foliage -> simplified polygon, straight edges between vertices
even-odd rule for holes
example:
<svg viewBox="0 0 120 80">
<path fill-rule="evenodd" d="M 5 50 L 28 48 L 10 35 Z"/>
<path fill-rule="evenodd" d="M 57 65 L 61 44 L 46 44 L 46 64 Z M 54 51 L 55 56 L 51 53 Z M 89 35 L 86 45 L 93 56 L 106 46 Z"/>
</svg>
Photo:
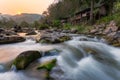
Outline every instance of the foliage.
<svg viewBox="0 0 120 80">
<path fill-rule="evenodd" d="M 62 28 L 66 30 L 70 30 L 73 26 L 69 23 L 65 23 L 67 24 L 64 24 Z"/>
<path fill-rule="evenodd" d="M 118 1 L 115 3 L 114 10 L 116 12 L 120 12 L 120 1 Z"/>
<path fill-rule="evenodd" d="M 82 25 L 84 24 L 76 25 L 72 25 L 68 23 L 64 25 L 63 28 L 63 29 L 68 30 L 76 30 L 80 33 L 85 33 L 89 32 L 89 31 L 92 27 L 88 25 Z"/>
<path fill-rule="evenodd" d="M 61 22 L 58 20 L 53 20 L 52 23 L 52 25 L 50 26 L 58 28 L 61 26 Z"/>
<path fill-rule="evenodd" d="M 49 29 L 49 25 L 47 24 L 42 23 L 42 25 L 41 23 L 38 27 L 39 30 Z"/>
<path fill-rule="evenodd" d="M 38 21 L 34 21 L 33 26 L 34 27 L 36 28 L 41 25 L 40 24 Z"/>
<path fill-rule="evenodd" d="M 17 24 L 16 22 L 11 19 L 8 20 L 5 18 L 1 20 L 0 23 L 0 27 L 8 28 L 12 28 L 13 26 Z"/>
<path fill-rule="evenodd" d="M 97 24 L 104 23 L 108 23 L 113 20 L 117 23 L 118 26 L 120 26 L 120 12 L 118 13 L 117 13 L 113 15 L 111 15 L 104 17 L 97 21 Z"/>
<path fill-rule="evenodd" d="M 100 5 L 101 3 L 105 3 L 108 9 L 108 13 L 112 12 L 114 3 L 115 2 L 120 0 L 58 0 L 58 2 L 56 3 L 51 4 L 48 9 L 49 18 L 53 20 L 55 19 L 59 19 L 64 17 L 68 17 L 72 15 L 74 15 L 74 13 L 75 13 L 89 7 L 91 7 L 91 13 L 93 13 L 94 9 L 94 7 Z"/>
<path fill-rule="evenodd" d="M 29 23 L 25 22 L 27 21 L 22 21 L 20 24 L 21 27 L 29 27 Z"/>
</svg>

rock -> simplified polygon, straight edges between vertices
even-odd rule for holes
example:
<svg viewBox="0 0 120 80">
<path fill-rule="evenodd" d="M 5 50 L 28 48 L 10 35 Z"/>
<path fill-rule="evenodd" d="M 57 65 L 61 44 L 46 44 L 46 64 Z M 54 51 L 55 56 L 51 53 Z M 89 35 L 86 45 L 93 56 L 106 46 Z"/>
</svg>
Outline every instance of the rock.
<svg viewBox="0 0 120 80">
<path fill-rule="evenodd" d="M 34 31 L 31 31 L 26 34 L 27 35 L 34 35 L 38 34 Z"/>
<path fill-rule="evenodd" d="M 48 61 L 40 64 L 37 68 L 37 70 L 44 70 L 42 69 L 47 70 L 46 75 L 45 73 L 45 78 L 48 80 L 54 80 L 50 75 L 51 70 L 56 66 L 56 64 L 57 60 L 55 59 Z"/>
<path fill-rule="evenodd" d="M 14 43 L 21 42 L 25 41 L 25 38 L 18 36 L 10 36 L 0 35 L 0 44 L 5 44 Z"/>
<path fill-rule="evenodd" d="M 86 38 L 80 38 L 79 41 L 88 41 L 88 39 Z"/>
<path fill-rule="evenodd" d="M 53 45 L 55 43 L 60 43 L 70 40 L 70 37 L 68 36 L 62 36 L 57 39 L 54 39 L 53 43 L 52 41 Z"/>
<path fill-rule="evenodd" d="M 5 30 L 2 28 L 0 28 L 0 33 L 4 32 Z"/>
<path fill-rule="evenodd" d="M 46 32 L 48 33 L 44 33 L 41 37 L 39 41 L 41 43 L 55 44 L 59 43 L 64 42 L 71 39 L 68 35 L 56 32 L 50 33 Z"/>
<path fill-rule="evenodd" d="M 92 34 L 94 34 L 98 32 L 98 30 L 94 29 L 89 32 Z"/>
<path fill-rule="evenodd" d="M 117 32 L 118 28 L 116 25 L 117 24 L 113 21 L 111 21 L 109 25 L 108 25 L 104 31 L 104 34 L 108 34 L 112 32 Z"/>
<path fill-rule="evenodd" d="M 8 36 L 17 35 L 17 33 L 13 31 L 9 30 L 5 30 L 7 31 L 4 31 L 3 35 L 4 34 Z"/>
<path fill-rule="evenodd" d="M 52 56 L 57 55 L 61 52 L 60 51 L 56 49 L 51 49 L 53 50 L 46 51 L 44 52 L 44 56 Z"/>
<path fill-rule="evenodd" d="M 68 30 L 62 30 L 62 33 L 70 33 L 72 31 Z"/>
<path fill-rule="evenodd" d="M 56 65 L 56 61 L 58 60 L 54 59 L 53 60 L 45 62 L 41 64 L 37 67 L 38 70 L 43 69 L 48 70 L 46 71 L 51 71 L 54 66 Z"/>
<path fill-rule="evenodd" d="M 26 68 L 29 64 L 41 57 L 41 53 L 37 51 L 26 51 L 17 56 L 17 58 L 13 61 L 13 65 L 15 65 L 17 69 L 18 70 L 22 70 Z"/>
<path fill-rule="evenodd" d="M 118 47 L 120 46 L 120 35 L 119 31 L 117 32 L 113 32 L 107 35 L 105 38 L 107 40 L 108 44 Z"/>
<path fill-rule="evenodd" d="M 73 33 L 77 33 L 78 31 L 78 30 L 73 28 L 70 32 Z"/>
</svg>

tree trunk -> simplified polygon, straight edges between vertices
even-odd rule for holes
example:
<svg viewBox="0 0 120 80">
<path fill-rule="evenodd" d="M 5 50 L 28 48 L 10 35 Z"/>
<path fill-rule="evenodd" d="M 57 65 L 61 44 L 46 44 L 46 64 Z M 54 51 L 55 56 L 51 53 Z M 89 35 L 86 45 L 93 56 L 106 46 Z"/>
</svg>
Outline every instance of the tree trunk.
<svg viewBox="0 0 120 80">
<path fill-rule="evenodd" d="M 90 21 L 92 25 L 94 22 L 94 0 L 91 0 L 91 6 L 90 17 Z"/>
</svg>

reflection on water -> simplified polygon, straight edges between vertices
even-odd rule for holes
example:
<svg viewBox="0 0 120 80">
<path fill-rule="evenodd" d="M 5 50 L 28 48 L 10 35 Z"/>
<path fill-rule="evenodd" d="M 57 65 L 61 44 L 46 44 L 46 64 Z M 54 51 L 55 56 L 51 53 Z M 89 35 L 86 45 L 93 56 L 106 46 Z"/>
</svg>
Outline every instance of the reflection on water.
<svg viewBox="0 0 120 80">
<path fill-rule="evenodd" d="M 24 51 L 31 50 L 36 50 L 43 51 L 48 50 L 53 48 L 53 46 L 47 45 L 42 45 L 38 43 L 35 43 L 35 41 L 33 41 L 29 39 L 29 40 L 26 41 L 21 43 L 10 44 L 4 45 L 0 45 L 0 63 L 4 63 L 14 59 L 14 58 L 22 52 Z"/>
</svg>

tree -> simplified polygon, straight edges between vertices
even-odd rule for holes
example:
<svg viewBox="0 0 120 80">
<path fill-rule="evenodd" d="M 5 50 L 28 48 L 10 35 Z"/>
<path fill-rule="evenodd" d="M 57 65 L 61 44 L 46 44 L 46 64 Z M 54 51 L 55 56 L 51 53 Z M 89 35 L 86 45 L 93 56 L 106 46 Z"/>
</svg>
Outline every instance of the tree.
<svg viewBox="0 0 120 80">
<path fill-rule="evenodd" d="M 29 25 L 26 21 L 22 21 L 20 24 L 21 27 L 29 27 Z"/>
<path fill-rule="evenodd" d="M 90 18 L 91 24 L 95 23 L 94 22 L 94 0 L 91 0 L 91 5 Z"/>
<path fill-rule="evenodd" d="M 41 24 L 37 21 L 34 21 L 33 26 L 33 27 L 38 28 L 40 25 Z"/>
</svg>

